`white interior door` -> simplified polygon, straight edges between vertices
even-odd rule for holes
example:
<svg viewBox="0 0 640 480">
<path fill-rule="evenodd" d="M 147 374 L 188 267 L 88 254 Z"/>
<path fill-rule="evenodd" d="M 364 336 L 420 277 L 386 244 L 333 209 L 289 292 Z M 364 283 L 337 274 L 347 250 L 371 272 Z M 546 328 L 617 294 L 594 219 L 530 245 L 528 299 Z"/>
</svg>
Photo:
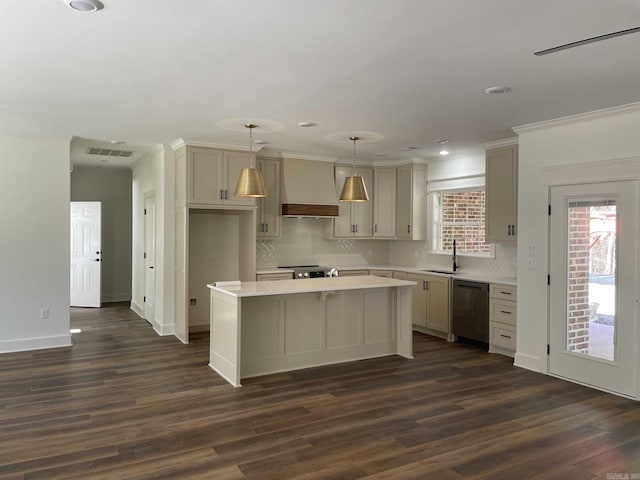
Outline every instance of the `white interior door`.
<svg viewBox="0 0 640 480">
<path fill-rule="evenodd" d="M 70 305 L 81 307 L 101 307 L 101 266 L 102 260 L 101 237 L 101 202 L 71 202 L 70 206 L 71 228 L 70 240 L 71 256 L 70 289 Z"/>
<path fill-rule="evenodd" d="M 156 256 L 155 247 L 155 215 L 156 205 L 155 196 L 151 195 L 146 195 L 144 203 L 144 250 L 144 261 L 145 273 L 144 277 L 145 281 L 144 290 L 144 317 L 149 323 L 153 323 L 154 316 L 155 294 L 155 282 L 156 284 L 155 265 Z"/>
<path fill-rule="evenodd" d="M 636 395 L 637 335 L 637 316 L 638 184 L 634 181 L 551 187 L 550 288 L 550 342 L 549 369 L 552 374 L 599 388 L 626 395 Z"/>
</svg>

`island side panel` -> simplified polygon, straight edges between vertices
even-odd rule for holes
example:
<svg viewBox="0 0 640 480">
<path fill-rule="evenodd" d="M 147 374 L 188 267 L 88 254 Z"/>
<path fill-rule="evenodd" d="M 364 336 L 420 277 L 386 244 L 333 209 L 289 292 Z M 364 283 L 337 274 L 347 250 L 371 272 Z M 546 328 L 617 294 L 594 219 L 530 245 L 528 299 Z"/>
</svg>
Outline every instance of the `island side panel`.
<svg viewBox="0 0 640 480">
<path fill-rule="evenodd" d="M 412 335 L 413 337 L 412 316 L 412 287 L 408 286 L 396 287 L 396 314 L 395 314 L 397 329 L 397 353 L 407 358 L 413 358 L 412 348 L 413 344 Z"/>
<path fill-rule="evenodd" d="M 309 293 L 261 297 L 247 297 L 243 299 L 242 337 L 242 363 L 241 378 L 245 378 L 272 373 L 395 354 L 411 357 L 411 346 L 399 348 L 397 312 L 405 314 L 404 308 L 398 309 L 396 299 L 396 288 L 383 287 L 375 289 Z M 411 301 L 409 296 L 408 327 L 411 321 Z M 402 338 L 410 340 L 410 331 Z"/>
<path fill-rule="evenodd" d="M 240 375 L 241 367 L 240 363 L 241 355 L 240 335 L 241 329 L 241 299 L 212 289 L 210 297 L 211 301 L 210 322 L 210 361 L 209 366 L 217 372 L 230 383 L 236 387 L 240 386 Z"/>
</svg>

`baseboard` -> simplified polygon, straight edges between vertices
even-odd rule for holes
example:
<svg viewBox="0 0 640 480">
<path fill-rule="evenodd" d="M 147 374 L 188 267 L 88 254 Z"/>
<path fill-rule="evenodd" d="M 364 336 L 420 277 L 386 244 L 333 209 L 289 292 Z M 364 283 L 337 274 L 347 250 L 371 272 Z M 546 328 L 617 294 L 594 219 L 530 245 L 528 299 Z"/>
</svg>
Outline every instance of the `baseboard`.
<svg viewBox="0 0 640 480">
<path fill-rule="evenodd" d="M 133 300 L 131 300 L 131 305 L 130 307 L 139 317 L 144 318 L 144 311 L 143 307 L 139 305 Z"/>
<path fill-rule="evenodd" d="M 101 300 L 103 303 L 116 302 L 123 302 L 132 300 L 131 292 L 123 292 L 125 293 L 104 294 L 101 296 Z"/>
<path fill-rule="evenodd" d="M 546 359 L 540 359 L 542 358 L 516 352 L 514 358 L 514 366 L 540 373 L 547 373 L 546 363 Z"/>
<path fill-rule="evenodd" d="M 190 325 L 189 328 L 189 332 L 201 332 L 210 331 L 210 326 L 207 322 L 206 324 L 198 324 Z"/>
<path fill-rule="evenodd" d="M 71 334 L 65 334 L 56 336 L 32 338 L 16 340 L 4 341 L 0 342 L 0 353 L 7 353 L 55 348 L 68 347 L 72 346 Z"/>
</svg>

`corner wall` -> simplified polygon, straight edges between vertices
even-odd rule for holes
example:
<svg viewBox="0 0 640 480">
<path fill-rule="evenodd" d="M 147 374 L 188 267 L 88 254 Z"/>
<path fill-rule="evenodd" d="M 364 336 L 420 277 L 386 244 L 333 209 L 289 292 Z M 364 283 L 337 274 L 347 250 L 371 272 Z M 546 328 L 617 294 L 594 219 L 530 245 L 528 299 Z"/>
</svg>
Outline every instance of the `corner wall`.
<svg viewBox="0 0 640 480">
<path fill-rule="evenodd" d="M 69 308 L 70 294 L 70 139 L 0 136 L 0 223 L 2 227 L 0 238 L 0 337 L 0 353 L 71 345 Z M 42 308 L 49 309 L 49 319 L 41 319 Z"/>
<path fill-rule="evenodd" d="M 547 279 L 549 260 L 549 219 L 548 214 L 549 188 L 543 180 L 541 169 L 548 167 L 625 159 L 640 156 L 640 103 L 633 106 L 621 107 L 515 129 L 519 136 L 518 249 L 521 253 L 518 258 L 518 313 L 516 365 L 536 371 L 547 372 L 548 310 L 548 294 Z M 526 254 L 530 245 L 535 246 L 536 254 L 532 256 Z M 528 259 L 534 259 L 536 267 L 530 270 L 527 266 Z M 608 181 L 606 168 L 599 181 Z"/>
<path fill-rule="evenodd" d="M 148 320 L 159 334 L 164 335 L 173 334 L 173 279 L 171 274 L 174 262 L 173 257 L 173 222 L 174 184 L 173 175 L 173 153 L 170 148 L 160 145 L 152 151 L 135 162 L 131 167 L 132 173 L 132 291 L 131 308 L 144 319 L 144 202 L 145 194 L 153 192 L 156 200 L 156 230 L 155 299 L 154 318 Z"/>
</svg>

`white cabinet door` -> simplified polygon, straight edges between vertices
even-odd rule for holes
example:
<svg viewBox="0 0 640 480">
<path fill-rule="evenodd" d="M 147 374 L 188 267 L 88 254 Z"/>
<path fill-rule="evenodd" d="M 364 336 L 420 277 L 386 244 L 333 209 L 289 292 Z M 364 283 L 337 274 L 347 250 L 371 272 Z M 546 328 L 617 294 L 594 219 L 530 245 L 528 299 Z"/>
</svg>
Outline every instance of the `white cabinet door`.
<svg viewBox="0 0 640 480">
<path fill-rule="evenodd" d="M 224 200 L 224 183 L 223 179 L 224 171 L 224 152 L 220 150 L 190 147 L 188 151 L 187 173 L 188 177 L 188 203 L 210 205 L 222 204 Z"/>
<path fill-rule="evenodd" d="M 352 221 L 355 226 L 354 231 L 354 237 L 358 237 L 371 238 L 373 230 L 372 213 L 372 203 L 375 193 L 373 187 L 373 171 L 368 168 L 357 168 L 357 174 L 363 178 L 370 198 L 370 202 L 357 202 L 353 203 L 352 212 Z"/>
<path fill-rule="evenodd" d="M 280 237 L 281 220 L 280 209 L 280 161 L 276 159 L 257 159 L 257 167 L 262 173 L 267 194 L 265 198 L 258 199 L 257 224 L 257 236 L 264 238 Z"/>
<path fill-rule="evenodd" d="M 373 237 L 378 238 L 393 238 L 396 234 L 396 168 L 392 167 L 386 168 L 378 168 L 374 169 L 374 178 L 373 225 Z"/>
<path fill-rule="evenodd" d="M 411 169 L 411 165 L 405 165 L 397 168 L 396 179 L 396 237 L 406 239 L 411 238 L 411 207 L 412 203 L 411 198 L 412 194 Z"/>
<path fill-rule="evenodd" d="M 353 227 L 351 215 L 351 210 L 352 206 L 350 202 L 339 202 L 339 217 L 334 219 L 334 237 L 351 237 L 353 234 Z M 346 178 L 351 175 L 352 167 L 335 165 L 335 183 L 336 193 L 339 198 Z"/>
<path fill-rule="evenodd" d="M 485 238 L 487 242 L 516 241 L 517 209 L 517 161 L 518 147 L 515 145 L 486 151 L 485 196 L 486 200 L 485 213 Z"/>
</svg>

